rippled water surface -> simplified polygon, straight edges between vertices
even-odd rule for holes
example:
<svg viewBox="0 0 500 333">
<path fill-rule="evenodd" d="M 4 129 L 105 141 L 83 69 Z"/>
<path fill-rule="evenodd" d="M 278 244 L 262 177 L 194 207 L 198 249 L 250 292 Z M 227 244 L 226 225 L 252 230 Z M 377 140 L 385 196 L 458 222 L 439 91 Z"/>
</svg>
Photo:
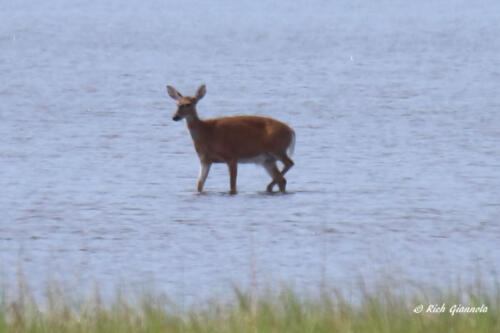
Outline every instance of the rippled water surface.
<svg viewBox="0 0 500 333">
<path fill-rule="evenodd" d="M 315 1 L 220 1 L 215 4 L 186 1 L 52 1 L 48 4 L 28 1 L 3 1 L 0 5 L 0 213 L 0 281 L 5 285 L 15 284 L 19 270 L 35 289 L 44 290 L 46 280 L 56 279 L 77 287 L 96 280 L 103 289 L 119 284 L 155 286 L 175 298 L 187 299 L 224 293 L 232 285 L 287 283 L 302 291 L 322 283 L 347 288 L 360 276 L 371 282 L 392 274 L 417 283 L 433 284 L 491 275 L 500 269 L 500 144 L 500 8 L 496 1 L 450 1 L 414 3 L 399 1 Z M 202 195 L 195 193 L 199 165 L 186 126 L 171 119 L 176 103 L 167 96 L 164 85 L 171 84 L 184 94 L 193 94 L 200 83 L 206 83 L 208 92 L 197 108 L 201 118 L 243 114 L 267 115 L 288 123 L 298 133 L 293 167 L 288 174 L 288 195 L 265 195 L 268 176 L 263 169 L 249 164 L 239 166 L 238 195 L 228 196 L 229 178 L 226 165 L 213 165 Z"/>
</svg>

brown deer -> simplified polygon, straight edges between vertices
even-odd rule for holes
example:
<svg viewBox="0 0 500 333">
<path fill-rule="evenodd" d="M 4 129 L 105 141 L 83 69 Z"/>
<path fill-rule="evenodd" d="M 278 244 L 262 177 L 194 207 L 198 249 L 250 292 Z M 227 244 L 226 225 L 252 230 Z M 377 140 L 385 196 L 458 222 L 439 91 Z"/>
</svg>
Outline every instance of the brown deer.
<svg viewBox="0 0 500 333">
<path fill-rule="evenodd" d="M 173 117 L 175 121 L 185 119 L 201 164 L 197 186 L 198 192 L 202 192 L 204 184 L 209 172 L 212 163 L 225 163 L 229 166 L 230 180 L 230 194 L 236 194 L 237 163 L 254 163 L 262 165 L 273 179 L 267 187 L 267 192 L 272 192 L 274 185 L 278 184 L 280 192 L 285 192 L 286 184 L 285 174 L 294 164 L 288 154 L 293 153 L 295 142 L 295 132 L 287 125 L 271 118 L 255 116 L 242 116 L 226 117 L 203 120 L 199 118 L 196 109 L 197 102 L 203 98 L 206 93 L 206 85 L 201 85 L 194 96 L 184 96 L 171 86 L 167 86 L 168 95 L 176 100 L 178 107 Z M 280 172 L 276 164 L 278 160 L 285 165 Z"/>
</svg>

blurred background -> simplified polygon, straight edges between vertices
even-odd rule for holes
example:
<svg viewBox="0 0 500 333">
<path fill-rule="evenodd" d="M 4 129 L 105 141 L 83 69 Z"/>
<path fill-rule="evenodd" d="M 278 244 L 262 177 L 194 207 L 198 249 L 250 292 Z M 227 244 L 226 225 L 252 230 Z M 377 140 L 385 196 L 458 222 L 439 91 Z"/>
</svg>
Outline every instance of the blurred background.
<svg viewBox="0 0 500 333">
<path fill-rule="evenodd" d="M 189 302 L 226 294 L 232 285 L 257 289 L 285 283 L 304 293 L 324 285 L 346 290 L 358 287 L 360 278 L 371 284 L 389 277 L 420 285 L 444 286 L 462 281 L 495 279 L 499 268 L 500 206 L 500 98 L 500 39 L 499 2 L 489 1 L 296 1 L 64 1 L 4 1 L 0 5 L 0 282 L 8 291 L 22 276 L 37 295 L 45 293 L 47 281 L 58 280 L 70 293 L 85 292 L 96 283 L 106 294 L 119 285 L 160 290 L 175 300 Z M 262 167 L 240 165 L 237 196 L 228 196 L 229 178 L 226 165 L 213 165 L 202 196 L 195 193 L 199 162 L 184 124 L 170 121 L 176 107 L 164 90 L 167 83 L 189 96 L 204 82 L 208 92 L 197 108 L 201 118 L 248 114 L 269 116 L 288 123 L 298 133 L 293 168 L 288 174 L 288 195 L 265 195 L 268 176 Z"/>
</svg>

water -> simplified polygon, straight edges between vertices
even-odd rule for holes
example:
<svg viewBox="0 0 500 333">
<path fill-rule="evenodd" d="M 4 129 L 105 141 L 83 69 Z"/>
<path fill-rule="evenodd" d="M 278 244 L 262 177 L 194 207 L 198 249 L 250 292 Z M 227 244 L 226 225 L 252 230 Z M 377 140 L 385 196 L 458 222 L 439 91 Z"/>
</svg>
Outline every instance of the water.
<svg viewBox="0 0 500 333">
<path fill-rule="evenodd" d="M 65 281 L 71 290 L 86 290 L 95 280 L 104 291 L 120 284 L 159 289 L 182 302 L 226 294 L 234 284 L 244 287 L 288 283 L 301 292 L 325 283 L 339 288 L 352 287 L 360 276 L 372 283 L 390 274 L 418 284 L 443 285 L 460 280 L 487 279 L 499 270 L 500 206 L 500 97 L 500 34 L 499 5 L 494 1 L 450 1 L 414 3 L 399 1 L 318 1 L 302 1 L 220 1 L 215 4 L 161 1 L 53 1 L 48 4 L 4 0 L 0 5 L 0 171 L 0 283 L 15 286 L 20 271 L 35 291 L 44 292 L 47 280 Z M 205 184 L 205 195 L 195 193 L 199 164 L 184 124 L 170 121 L 176 105 L 166 94 L 165 85 L 169 83 L 185 94 L 193 94 L 202 82 L 209 90 L 197 109 L 202 118 L 243 114 L 268 115 L 290 124 L 298 134 L 293 167 L 288 174 L 288 195 L 265 195 L 268 176 L 262 168 L 245 164 L 239 166 L 238 195 L 228 196 L 229 178 L 226 165 L 214 165 Z"/>
</svg>

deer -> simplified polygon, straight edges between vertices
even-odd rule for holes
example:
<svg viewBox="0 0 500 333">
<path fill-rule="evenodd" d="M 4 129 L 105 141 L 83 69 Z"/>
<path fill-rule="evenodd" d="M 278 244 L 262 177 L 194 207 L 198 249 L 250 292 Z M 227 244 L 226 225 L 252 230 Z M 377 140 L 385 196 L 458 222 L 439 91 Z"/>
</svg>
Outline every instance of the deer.
<svg viewBox="0 0 500 333">
<path fill-rule="evenodd" d="M 197 184 L 197 191 L 201 194 L 212 163 L 226 163 L 229 169 L 230 181 L 230 194 L 237 194 L 236 184 L 238 163 L 253 163 L 263 166 L 273 180 L 267 185 L 266 192 L 273 193 L 274 186 L 278 185 L 280 192 L 285 193 L 287 182 L 284 175 L 294 164 L 291 158 L 295 145 L 295 131 L 285 123 L 268 117 L 244 115 L 209 119 L 204 120 L 199 118 L 196 107 L 198 102 L 206 95 L 206 86 L 202 85 L 198 88 L 194 96 L 184 96 L 171 86 L 167 85 L 167 91 L 169 96 L 177 101 L 177 109 L 172 118 L 175 121 L 185 120 L 194 145 L 195 150 L 200 160 L 200 167 Z M 278 170 L 277 161 L 283 162 L 283 170 Z"/>
</svg>

